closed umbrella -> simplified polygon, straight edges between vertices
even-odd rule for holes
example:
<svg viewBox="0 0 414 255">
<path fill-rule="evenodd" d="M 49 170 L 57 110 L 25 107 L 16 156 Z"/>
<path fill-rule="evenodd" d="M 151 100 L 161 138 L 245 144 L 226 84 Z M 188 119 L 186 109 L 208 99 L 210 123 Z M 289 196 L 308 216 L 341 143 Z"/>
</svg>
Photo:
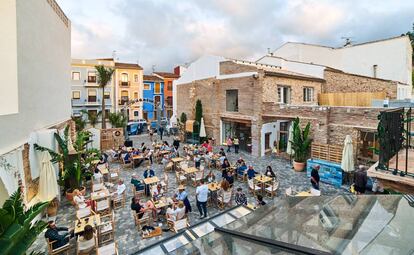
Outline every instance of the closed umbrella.
<svg viewBox="0 0 414 255">
<path fill-rule="evenodd" d="M 344 172 L 352 172 L 354 171 L 354 167 L 353 148 L 352 139 L 350 135 L 346 135 L 345 141 L 344 142 L 344 146 L 342 154 L 341 168 L 342 168 Z"/>
<path fill-rule="evenodd" d="M 288 139 L 287 147 L 286 152 L 287 154 L 292 155 L 294 154 L 294 151 L 292 147 L 292 143 L 291 141 L 293 138 L 293 125 L 291 124 L 289 128 Z"/>
<path fill-rule="evenodd" d="M 75 152 L 75 148 L 74 148 L 72 140 L 70 135 L 69 134 L 67 142 L 68 144 L 67 143 L 68 150 L 70 154 L 74 154 L 72 153 Z"/>
<path fill-rule="evenodd" d="M 206 137 L 206 133 L 205 129 L 204 120 L 205 119 L 201 118 L 201 122 L 200 129 L 199 137 Z"/>
<path fill-rule="evenodd" d="M 43 202 L 45 201 L 49 201 L 53 199 L 58 196 L 58 187 L 55 170 L 52 163 L 50 162 L 51 158 L 50 153 L 46 151 L 41 153 L 41 164 L 39 184 L 38 198 Z"/>
</svg>

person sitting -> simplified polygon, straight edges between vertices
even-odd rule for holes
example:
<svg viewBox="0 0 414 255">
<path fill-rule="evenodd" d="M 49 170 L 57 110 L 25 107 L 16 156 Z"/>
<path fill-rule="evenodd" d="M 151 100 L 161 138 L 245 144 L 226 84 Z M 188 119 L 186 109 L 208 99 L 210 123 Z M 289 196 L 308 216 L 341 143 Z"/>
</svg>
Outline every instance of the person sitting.
<svg viewBox="0 0 414 255">
<path fill-rule="evenodd" d="M 215 175 L 211 170 L 205 178 L 205 182 L 210 183 L 214 182 L 215 180 Z"/>
<path fill-rule="evenodd" d="M 177 206 L 174 211 L 175 219 L 176 220 L 180 220 L 184 218 L 185 216 L 185 210 L 186 212 L 185 206 L 183 201 L 179 201 Z"/>
<path fill-rule="evenodd" d="M 220 185 L 221 187 L 220 192 L 219 190 L 219 195 L 220 195 L 224 192 L 226 192 L 230 190 L 230 186 L 229 182 L 225 179 L 223 180 L 222 180 Z"/>
<path fill-rule="evenodd" d="M 147 211 L 151 211 L 152 213 L 152 217 L 155 223 L 157 220 L 157 214 L 158 210 L 157 210 L 153 201 L 149 200 L 148 200 L 145 205 Z"/>
<path fill-rule="evenodd" d="M 132 173 L 131 181 L 131 185 L 132 183 L 135 187 L 135 190 L 138 191 L 144 190 L 145 187 L 143 183 L 139 180 L 137 175 L 134 173 L 133 175 Z"/>
<path fill-rule="evenodd" d="M 144 172 L 144 175 L 143 173 L 144 178 L 148 178 L 153 177 L 155 176 L 155 172 L 152 170 L 150 166 L 147 166 L 147 168 Z"/>
<path fill-rule="evenodd" d="M 118 197 L 122 195 L 125 191 L 126 190 L 126 186 L 121 178 L 118 182 L 117 186 L 116 187 L 116 191 L 112 193 L 113 198 L 114 197 Z"/>
<path fill-rule="evenodd" d="M 170 149 L 169 145 L 167 141 L 164 141 L 164 142 L 160 149 L 161 150 L 169 151 Z"/>
<path fill-rule="evenodd" d="M 224 176 L 225 180 L 227 180 L 231 186 L 233 185 L 234 181 L 234 176 L 233 171 L 229 170 L 231 171 L 227 171 L 225 178 Z"/>
<path fill-rule="evenodd" d="M 223 148 L 220 148 L 219 154 L 220 156 L 224 156 L 225 158 L 226 155 Z"/>
<path fill-rule="evenodd" d="M 91 225 L 87 225 L 84 227 L 84 231 L 81 236 L 78 237 L 78 243 L 79 247 L 78 252 L 82 253 L 83 254 L 89 254 L 95 247 L 96 242 L 95 241 L 94 234 L 94 230 L 92 226 Z"/>
<path fill-rule="evenodd" d="M 194 157 L 194 163 L 196 168 L 198 169 L 200 168 L 201 160 L 201 156 L 198 154 L 197 153 Z"/>
<path fill-rule="evenodd" d="M 246 172 L 247 168 L 246 164 L 244 161 L 240 164 L 242 165 L 237 168 L 237 172 L 239 176 L 243 176 Z"/>
<path fill-rule="evenodd" d="M 135 211 L 139 219 L 141 219 L 146 211 L 147 211 L 143 205 L 142 205 L 138 195 L 136 195 L 132 198 L 131 205 L 131 210 Z"/>
<path fill-rule="evenodd" d="M 159 199 L 159 198 L 163 196 L 164 192 L 163 188 L 162 190 L 162 186 L 161 184 L 157 184 L 157 185 L 153 187 L 152 192 L 153 200 L 155 201 Z"/>
<path fill-rule="evenodd" d="M 45 233 L 45 238 L 47 238 L 50 242 L 57 241 L 52 244 L 52 249 L 56 249 L 65 245 L 68 243 L 70 238 L 74 237 L 74 231 L 69 229 L 65 227 L 58 227 L 56 226 L 54 221 L 52 220 L 48 222 L 48 224 L 47 229 Z"/>
<path fill-rule="evenodd" d="M 131 158 L 132 158 L 130 153 L 127 152 L 124 156 L 123 158 L 125 163 L 127 163 L 125 164 L 131 163 Z"/>
<path fill-rule="evenodd" d="M 104 156 L 101 155 L 100 158 L 99 162 L 96 164 L 96 169 L 99 169 L 101 167 L 108 168 L 108 163 Z"/>
<path fill-rule="evenodd" d="M 91 200 L 86 200 L 84 196 L 82 194 L 78 189 L 76 189 L 73 191 L 74 195 L 73 200 L 78 209 L 81 209 L 86 208 L 86 207 L 91 205 Z"/>
<path fill-rule="evenodd" d="M 151 165 L 153 164 L 153 150 L 147 149 L 146 150 L 145 156 L 144 156 L 146 160 L 149 160 Z"/>
<path fill-rule="evenodd" d="M 258 196 L 257 194 L 256 206 L 259 207 L 266 205 L 266 203 L 263 199 L 263 196 L 259 194 Z"/>
<path fill-rule="evenodd" d="M 207 152 L 211 153 L 210 152 L 212 153 L 213 151 L 213 147 L 209 141 L 207 148 Z"/>
<path fill-rule="evenodd" d="M 257 172 L 252 168 L 254 167 L 250 165 L 247 171 L 247 175 L 249 180 L 255 177 L 255 174 L 259 173 Z"/>
<path fill-rule="evenodd" d="M 146 147 L 144 142 L 142 142 L 141 145 L 140 149 L 141 153 L 144 153 L 146 151 Z"/>
<path fill-rule="evenodd" d="M 239 167 L 243 164 L 241 163 L 244 163 L 244 161 L 242 157 L 238 157 L 240 158 L 237 160 L 235 165 L 237 166 L 235 167 Z"/>
<path fill-rule="evenodd" d="M 173 204 L 169 204 L 167 207 L 166 214 L 166 219 L 169 220 L 175 221 L 174 207 L 173 209 L 174 205 Z"/>
<path fill-rule="evenodd" d="M 221 166 L 222 170 L 222 178 L 225 178 L 227 175 L 227 171 L 228 171 L 230 167 L 230 163 L 229 163 L 228 159 L 224 159 L 224 160 Z"/>
<path fill-rule="evenodd" d="M 242 188 L 240 187 L 238 187 L 235 195 L 235 201 L 237 205 L 247 205 L 247 198 L 245 194 L 245 193 L 242 192 Z"/>
<path fill-rule="evenodd" d="M 94 177 L 95 180 L 100 180 L 104 177 L 103 176 L 101 172 L 98 168 L 95 168 L 93 177 Z"/>
<path fill-rule="evenodd" d="M 271 167 L 272 166 L 267 166 L 265 173 L 265 176 L 272 177 L 272 178 L 276 177 L 276 176 Z"/>
</svg>

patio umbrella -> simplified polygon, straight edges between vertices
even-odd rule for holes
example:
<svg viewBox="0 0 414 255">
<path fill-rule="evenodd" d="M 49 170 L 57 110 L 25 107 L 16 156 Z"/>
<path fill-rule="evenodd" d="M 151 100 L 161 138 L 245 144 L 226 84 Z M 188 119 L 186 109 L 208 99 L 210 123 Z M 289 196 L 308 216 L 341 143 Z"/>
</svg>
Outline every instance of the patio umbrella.
<svg viewBox="0 0 414 255">
<path fill-rule="evenodd" d="M 68 143 L 67 147 L 68 147 L 69 154 L 71 154 L 76 153 L 75 149 L 73 145 L 72 139 L 69 133 L 67 144 Z"/>
<path fill-rule="evenodd" d="M 200 129 L 199 137 L 206 137 L 206 133 L 205 129 L 204 120 L 205 119 L 201 118 L 201 122 Z"/>
<path fill-rule="evenodd" d="M 286 152 L 287 154 L 292 155 L 294 154 L 294 150 L 292 148 L 292 144 L 291 139 L 293 139 L 293 125 L 291 124 L 289 128 L 288 139 L 287 147 Z"/>
<path fill-rule="evenodd" d="M 354 171 L 354 167 L 353 148 L 352 139 L 350 135 L 346 135 L 345 141 L 344 142 L 344 146 L 342 154 L 341 168 L 345 171 L 343 172 L 350 172 Z"/>
<path fill-rule="evenodd" d="M 50 153 L 46 151 L 41 153 L 41 167 L 40 172 L 39 185 L 38 198 L 42 201 L 49 201 L 53 199 L 58 196 L 58 187 L 55 170 L 52 163 L 50 162 L 51 158 Z"/>
</svg>

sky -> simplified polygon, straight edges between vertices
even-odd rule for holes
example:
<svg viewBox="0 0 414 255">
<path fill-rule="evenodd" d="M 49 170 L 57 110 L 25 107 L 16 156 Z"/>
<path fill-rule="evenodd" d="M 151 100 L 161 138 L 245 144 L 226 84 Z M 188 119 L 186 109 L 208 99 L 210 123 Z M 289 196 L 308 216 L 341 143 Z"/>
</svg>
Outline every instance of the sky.
<svg viewBox="0 0 414 255">
<path fill-rule="evenodd" d="M 143 67 L 145 73 L 150 73 L 154 70 L 171 72 L 175 66 L 189 63 L 203 55 L 208 54 L 253 61 L 266 54 L 268 49 L 273 50 L 289 41 L 313 43 L 336 47 L 343 45 L 345 37 L 350 37 L 354 44 L 401 35 L 412 29 L 414 18 L 414 1 L 408 0 L 201 0 L 56 0 L 72 22 L 72 58 L 103 58 L 112 57 L 114 52 L 119 62 L 139 63 Z"/>
</svg>

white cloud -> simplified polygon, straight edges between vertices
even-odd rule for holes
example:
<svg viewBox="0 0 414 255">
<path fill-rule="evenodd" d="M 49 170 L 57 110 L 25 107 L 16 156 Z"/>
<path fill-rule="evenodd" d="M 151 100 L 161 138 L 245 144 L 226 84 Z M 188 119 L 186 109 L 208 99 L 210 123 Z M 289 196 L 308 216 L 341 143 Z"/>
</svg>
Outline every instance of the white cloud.
<svg viewBox="0 0 414 255">
<path fill-rule="evenodd" d="M 58 0 L 59 4 L 72 21 L 72 56 L 80 58 L 107 57 L 111 56 L 112 50 L 116 50 L 120 60 L 134 62 L 138 61 L 149 73 L 153 64 L 157 70 L 171 71 L 174 66 L 191 61 L 203 54 L 213 54 L 236 58 L 255 59 L 266 52 L 266 48 L 274 49 L 289 40 L 338 46 L 344 41 L 340 37 L 349 36 L 355 41 L 360 42 L 398 35 L 410 30 L 413 21 L 414 1 L 396 0 L 392 1 L 382 0 L 263 0 L 212 0 L 208 1 L 194 0 L 182 0 L 178 1 L 164 0 L 94 0 L 82 1 Z"/>
</svg>

